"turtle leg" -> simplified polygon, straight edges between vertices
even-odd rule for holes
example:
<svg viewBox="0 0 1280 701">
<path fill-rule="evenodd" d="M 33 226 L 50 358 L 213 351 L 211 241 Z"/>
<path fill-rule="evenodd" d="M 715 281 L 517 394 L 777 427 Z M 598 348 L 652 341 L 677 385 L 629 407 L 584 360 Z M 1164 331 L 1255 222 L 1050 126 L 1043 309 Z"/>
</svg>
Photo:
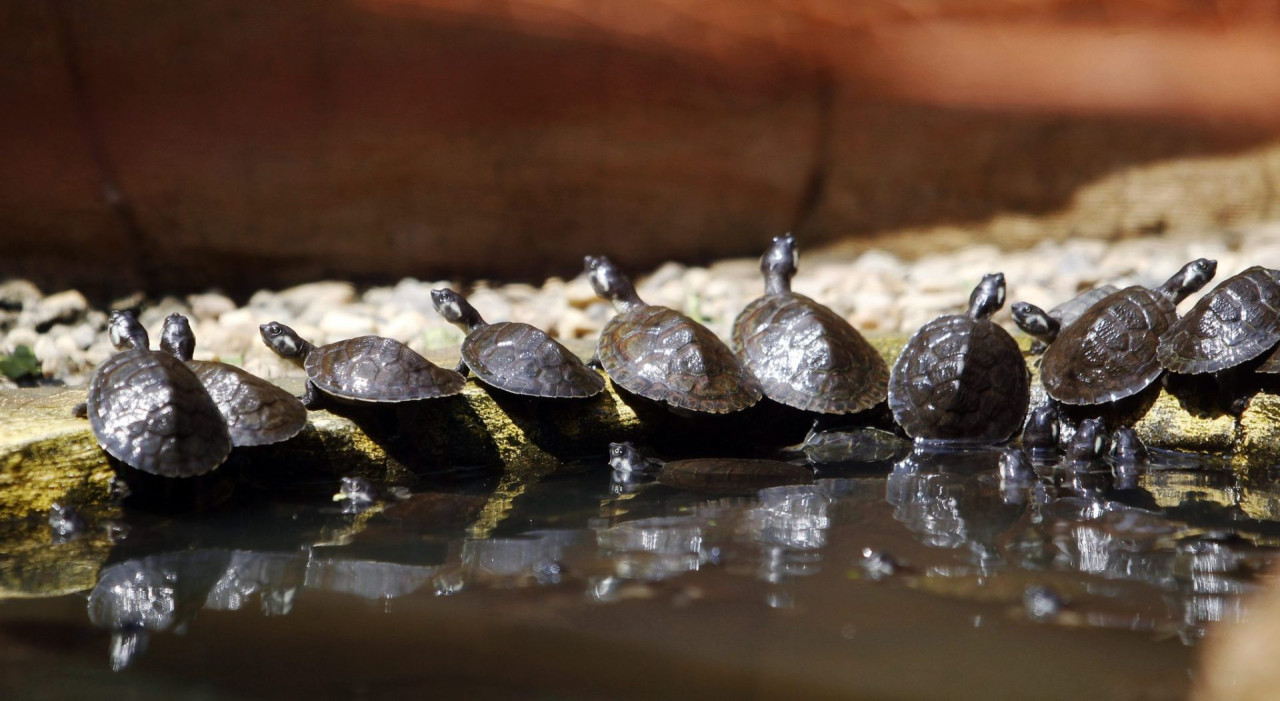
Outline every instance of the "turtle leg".
<svg viewBox="0 0 1280 701">
<path fill-rule="evenodd" d="M 455 366 L 455 371 L 462 375 L 465 379 L 469 374 L 469 368 L 465 362 L 465 361 L 460 359 L 456 367 Z"/>
<path fill-rule="evenodd" d="M 585 364 L 589 367 L 599 370 L 603 370 L 603 366 L 599 356 L 598 348 L 593 354 L 590 360 Z"/>
<path fill-rule="evenodd" d="M 304 406 L 309 409 L 314 409 L 319 408 L 320 400 L 318 393 L 313 382 L 308 379 L 305 384 L 305 390 L 303 394 L 299 399 Z"/>
<path fill-rule="evenodd" d="M 82 402 L 75 405 L 71 411 L 73 417 L 85 419 L 88 418 L 87 402 Z"/>
</svg>

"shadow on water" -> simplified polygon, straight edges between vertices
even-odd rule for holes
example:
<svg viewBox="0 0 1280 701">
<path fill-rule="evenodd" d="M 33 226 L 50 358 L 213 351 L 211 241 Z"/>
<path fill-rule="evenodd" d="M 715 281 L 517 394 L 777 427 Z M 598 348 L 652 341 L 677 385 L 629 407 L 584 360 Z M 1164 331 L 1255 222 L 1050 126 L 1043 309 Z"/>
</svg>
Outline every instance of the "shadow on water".
<svg viewBox="0 0 1280 701">
<path fill-rule="evenodd" d="M 131 687 L 142 698 L 168 698 L 179 688 L 198 683 L 217 699 L 297 694 L 340 699 L 364 688 L 528 697 L 697 697 L 718 689 L 763 697 L 896 696 L 946 698 L 1117 696 L 1132 690 L 1183 696 L 1197 643 L 1216 621 L 1240 619 L 1280 543 L 1280 500 L 1268 475 L 1234 474 L 1190 457 L 1157 455 L 1148 465 L 1040 463 L 1038 475 L 1015 483 L 1000 480 L 996 449 L 917 449 L 894 464 L 827 466 L 813 483 L 769 487 L 744 495 L 678 489 L 643 476 L 620 490 L 606 465 L 586 463 L 503 493 L 492 478 L 438 481 L 428 474 L 373 485 L 371 502 L 341 503 L 308 491 L 233 502 L 179 518 L 126 510 L 111 526 L 118 535 L 76 597 L 41 591 L 49 579 L 23 579 L 39 558 L 69 556 L 76 540 L 55 545 L 40 528 L 7 543 L 6 591 L 23 591 L 22 601 L 0 599 L 0 676 L 0 691 L 54 690 L 44 696 L 74 698 L 81 682 L 52 683 L 41 671 L 73 665 L 87 683 Z M 376 410 L 360 420 L 381 422 L 390 439 L 427 414 Z M 522 416 L 525 431 L 557 418 Z M 46 644 L 52 638 L 87 641 L 69 646 Z M 503 401 L 503 410 L 522 415 L 519 402 Z M 472 526 L 492 520 L 481 538 Z"/>
</svg>

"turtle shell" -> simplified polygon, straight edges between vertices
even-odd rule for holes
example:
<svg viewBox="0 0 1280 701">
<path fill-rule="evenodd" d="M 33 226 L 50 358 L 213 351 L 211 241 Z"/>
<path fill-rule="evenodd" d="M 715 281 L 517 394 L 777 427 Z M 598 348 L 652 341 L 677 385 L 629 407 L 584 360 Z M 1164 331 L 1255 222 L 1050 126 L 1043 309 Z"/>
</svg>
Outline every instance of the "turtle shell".
<svg viewBox="0 0 1280 701">
<path fill-rule="evenodd" d="M 657 479 L 658 483 L 675 488 L 696 491 L 707 491 L 719 493 L 749 494 L 768 487 L 803 484 L 810 484 L 814 481 L 812 469 L 780 461 L 755 459 L 705 458 L 669 462 L 664 465 Z"/>
<path fill-rule="evenodd" d="M 499 389 L 522 395 L 561 398 L 589 397 L 601 392 L 605 385 L 603 377 L 587 366 L 571 351 L 541 330 L 527 324 L 515 322 L 504 322 L 486 325 L 471 332 L 463 342 L 461 350 L 462 359 L 479 380 Z"/>
<path fill-rule="evenodd" d="M 1070 299 L 1056 306 L 1047 312 L 1049 316 L 1058 321 L 1064 328 L 1080 318 L 1084 313 L 1098 302 L 1116 292 L 1119 288 L 1108 284 L 1087 290 Z"/>
<path fill-rule="evenodd" d="M 217 406 L 227 424 L 232 444 L 237 447 L 269 444 L 287 440 L 301 431 L 307 422 L 307 410 L 296 397 L 274 384 L 237 367 L 223 363 L 191 360 L 186 363 L 203 385 Z"/>
<path fill-rule="evenodd" d="M 1222 282 L 1198 301 L 1186 315 L 1172 324 L 1159 340 L 1157 355 L 1161 365 L 1173 373 L 1196 374 L 1217 372 L 1240 364 L 1262 355 L 1280 342 L 1280 271 L 1254 266 Z"/>
<path fill-rule="evenodd" d="M 763 296 L 749 304 L 736 319 L 733 330 L 733 348 L 742 362 L 758 379 L 766 396 L 775 401 L 801 410 L 832 414 L 845 414 L 863 411 L 883 401 L 887 394 L 889 370 L 882 357 L 849 323 L 826 307 L 803 295 L 787 293 Z"/>
<path fill-rule="evenodd" d="M 732 352 L 713 332 L 684 315 L 665 307 L 646 305 L 614 316 L 602 331 L 597 350 L 599 360 L 614 382 L 634 394 L 688 410 L 712 413 L 727 413 L 747 408 L 758 402 L 762 394 L 758 381 L 742 367 Z"/>
<path fill-rule="evenodd" d="M 1082 405 L 1101 404 L 1134 395 L 1148 386 L 1163 372 L 1156 354 L 1159 337 L 1167 331 L 1176 318 L 1175 306 L 1162 295 L 1145 287 L 1131 286 L 1114 293 L 1093 306 L 1074 323 L 1064 328 L 1046 351 L 1041 362 L 1042 383 L 1050 397 L 1065 404 Z"/>
<path fill-rule="evenodd" d="M 986 319 L 976 320 L 964 315 L 947 315 L 926 324 L 907 343 L 892 370 L 889 383 L 888 402 L 896 420 L 912 438 L 983 442 L 1004 441 L 1020 428 L 1029 404 L 1029 374 L 1021 352 L 1015 340 L 1002 328 Z"/>
<path fill-rule="evenodd" d="M 448 396 L 459 393 L 466 381 L 458 372 L 437 366 L 395 339 L 376 336 L 362 336 L 318 347 L 308 353 L 304 365 L 309 379 L 320 390 L 341 399 L 370 402 L 396 402 Z"/>
<path fill-rule="evenodd" d="M 226 459 L 232 446 L 225 420 L 199 379 L 182 362 L 165 353 L 137 349 L 117 353 L 98 367 L 91 378 L 86 406 L 88 419 L 99 444 L 111 455 L 127 465 L 146 472 L 167 477 L 195 476 L 212 471 Z"/>
</svg>

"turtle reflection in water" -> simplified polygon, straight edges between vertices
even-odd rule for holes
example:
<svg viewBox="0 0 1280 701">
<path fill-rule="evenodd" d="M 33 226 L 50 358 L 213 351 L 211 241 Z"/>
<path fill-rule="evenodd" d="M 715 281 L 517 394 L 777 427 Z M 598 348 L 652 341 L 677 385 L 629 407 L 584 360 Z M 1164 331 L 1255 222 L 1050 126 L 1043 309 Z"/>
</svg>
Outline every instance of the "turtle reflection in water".
<svg viewBox="0 0 1280 701">
<path fill-rule="evenodd" d="M 756 404 L 763 394 L 759 383 L 740 363 L 731 350 L 710 330 L 681 313 L 665 307 L 647 304 L 637 294 L 630 280 L 606 257 L 586 256 L 585 261 L 590 281 L 597 294 L 611 301 L 619 313 L 602 329 L 595 358 L 616 384 L 634 394 L 687 411 L 721 414 L 743 410 Z"/>
<path fill-rule="evenodd" d="M 234 446 L 267 445 L 292 438 L 305 427 L 307 419 L 306 409 L 298 399 L 278 386 L 235 366 L 219 362 L 193 360 L 195 337 L 188 320 L 185 316 L 175 313 L 166 318 L 161 337 L 160 349 L 183 362 L 201 381 L 225 419 Z"/>
<path fill-rule="evenodd" d="M 901 459 L 910 451 L 910 444 L 894 433 L 872 427 L 820 430 L 816 421 L 801 443 L 785 448 L 783 452 L 802 454 L 812 463 L 820 465 L 847 462 L 866 463 L 891 461 Z"/>
<path fill-rule="evenodd" d="M 749 304 L 736 318 L 733 328 L 733 348 L 743 363 L 761 383 L 765 395 L 775 401 L 798 409 L 825 414 L 846 414 L 864 411 L 883 401 L 887 394 L 888 368 L 880 354 L 844 319 L 826 307 L 805 296 L 790 291 L 790 281 L 797 268 L 794 237 L 788 235 L 773 238 L 773 244 L 761 259 L 760 266 L 765 278 L 765 295 Z"/>
<path fill-rule="evenodd" d="M 276 321 L 260 325 L 260 332 L 265 344 L 280 356 L 304 368 L 308 377 L 302 403 L 309 408 L 315 408 L 319 401 L 317 390 L 342 401 L 353 402 L 400 402 L 449 396 L 459 393 L 466 381 L 458 372 L 438 367 L 399 341 L 379 336 L 361 336 L 317 347 L 303 339 L 291 328 Z"/>
<path fill-rule="evenodd" d="M 967 314 L 942 316 L 925 325 L 910 339 L 894 366 L 890 378 L 888 399 L 895 418 L 908 435 L 916 439 L 982 443 L 992 443 L 1005 440 L 1021 427 L 1029 402 L 1029 374 L 1018 345 L 1006 331 L 989 319 L 1005 302 L 1005 281 L 1002 273 L 987 274 L 972 293 Z"/>
<path fill-rule="evenodd" d="M 753 494 L 763 488 L 788 485 L 810 484 L 814 481 L 811 469 L 789 463 L 771 460 L 727 458 L 703 458 L 673 461 L 664 463 L 645 457 L 630 442 L 610 443 L 610 464 L 616 472 L 626 474 L 641 474 L 657 470 L 657 482 L 678 489 L 726 494 Z"/>
<path fill-rule="evenodd" d="M 87 416 L 98 444 L 112 456 L 133 468 L 165 477 L 185 477 L 205 474 L 220 466 L 229 454 L 232 444 L 227 425 L 214 401 L 194 373 L 169 353 L 150 351 L 147 333 L 130 312 L 114 311 L 109 315 L 108 330 L 113 345 L 120 351 L 97 368 L 90 381 L 87 402 L 75 412 Z"/>
<path fill-rule="evenodd" d="M 441 316 L 467 333 L 461 348 L 461 359 L 456 369 L 465 376 L 468 370 L 475 373 L 478 379 L 488 385 L 514 394 L 550 398 L 581 398 L 593 396 L 603 391 L 605 384 L 603 377 L 584 363 L 571 351 L 541 330 L 528 324 L 513 322 L 486 323 L 473 306 L 459 293 L 448 289 L 432 289 L 431 294 L 434 307 Z"/>
</svg>

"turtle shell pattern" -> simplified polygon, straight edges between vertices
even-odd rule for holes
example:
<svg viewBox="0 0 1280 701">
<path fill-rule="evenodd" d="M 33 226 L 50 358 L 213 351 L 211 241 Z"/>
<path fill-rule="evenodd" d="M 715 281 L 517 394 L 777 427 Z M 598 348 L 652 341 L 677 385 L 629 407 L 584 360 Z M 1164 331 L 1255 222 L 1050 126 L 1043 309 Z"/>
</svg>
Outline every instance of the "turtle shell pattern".
<svg viewBox="0 0 1280 701">
<path fill-rule="evenodd" d="M 1163 372 L 1156 354 L 1159 337 L 1166 332 L 1176 318 L 1176 312 L 1172 302 L 1156 292 L 1142 286 L 1131 286 L 1114 293 L 1093 306 L 1074 323 L 1064 328 L 1046 351 L 1041 361 L 1042 382 L 1050 397 L 1065 404 L 1086 405 L 1105 403 L 1128 397 L 1144 389 Z"/>
<path fill-rule="evenodd" d="M 683 315 L 666 307 L 647 305 L 615 316 L 602 331 L 597 351 L 600 362 L 614 382 L 634 394 L 689 410 L 713 413 L 727 413 L 747 408 L 757 403 L 763 393 L 757 380 L 743 368 L 732 352 L 713 332 Z"/>
<path fill-rule="evenodd" d="M 146 472 L 167 477 L 195 476 L 212 471 L 226 459 L 232 446 L 225 420 L 199 379 L 182 362 L 165 353 L 137 349 L 117 353 L 96 369 L 91 379 L 86 407 L 91 427 L 99 444 L 111 455 L 127 465 Z"/>
<path fill-rule="evenodd" d="M 287 440 L 301 431 L 307 422 L 307 410 L 295 396 L 272 383 L 237 367 L 223 363 L 191 360 L 186 365 L 202 383 L 225 419 L 233 446 L 265 445 Z"/>
<path fill-rule="evenodd" d="M 1186 315 L 1172 324 L 1166 333 L 1160 337 L 1157 353 L 1160 364 L 1172 372 L 1187 374 L 1211 373 L 1230 368 L 1262 355 L 1280 342 L 1280 271 L 1254 266 L 1222 282 L 1198 301 Z"/>
<path fill-rule="evenodd" d="M 893 367 L 889 381 L 888 402 L 896 420 L 912 438 L 983 442 L 996 442 L 1006 439 L 1021 427 L 1029 402 L 1029 374 L 1017 343 L 1004 329 L 986 319 L 976 320 L 964 315 L 947 315 L 928 323 L 910 339 Z"/>
<path fill-rule="evenodd" d="M 376 336 L 361 336 L 318 347 L 307 354 L 304 365 L 309 379 L 320 390 L 341 399 L 371 402 L 396 402 L 448 396 L 459 393 L 466 381 L 459 373 L 435 365 L 405 345 L 393 339 Z"/>
<path fill-rule="evenodd" d="M 763 296 L 750 303 L 736 319 L 733 330 L 733 348 L 742 362 L 760 382 L 765 395 L 777 402 L 802 410 L 832 414 L 843 414 L 863 411 L 883 401 L 887 394 L 889 370 L 882 357 L 848 322 L 826 307 L 803 295 L 788 293 Z"/>
<path fill-rule="evenodd" d="M 753 493 L 764 488 L 788 485 L 811 484 L 813 480 L 813 472 L 808 468 L 780 461 L 756 459 L 704 458 L 666 462 L 656 480 L 666 486 L 694 491 L 708 491 L 724 493 Z"/>
<path fill-rule="evenodd" d="M 1062 327 L 1066 327 L 1075 321 L 1094 305 L 1120 289 L 1110 284 L 1089 289 L 1070 299 L 1056 306 L 1047 312 L 1050 317 L 1058 321 Z"/>
<path fill-rule="evenodd" d="M 541 330 L 527 324 L 515 322 L 502 322 L 488 325 L 471 332 L 461 346 L 462 359 L 481 381 L 500 389 L 520 395 L 560 398 L 578 398 L 592 396 L 602 391 L 605 385 L 603 377 L 584 363 L 568 349 Z"/>
</svg>

